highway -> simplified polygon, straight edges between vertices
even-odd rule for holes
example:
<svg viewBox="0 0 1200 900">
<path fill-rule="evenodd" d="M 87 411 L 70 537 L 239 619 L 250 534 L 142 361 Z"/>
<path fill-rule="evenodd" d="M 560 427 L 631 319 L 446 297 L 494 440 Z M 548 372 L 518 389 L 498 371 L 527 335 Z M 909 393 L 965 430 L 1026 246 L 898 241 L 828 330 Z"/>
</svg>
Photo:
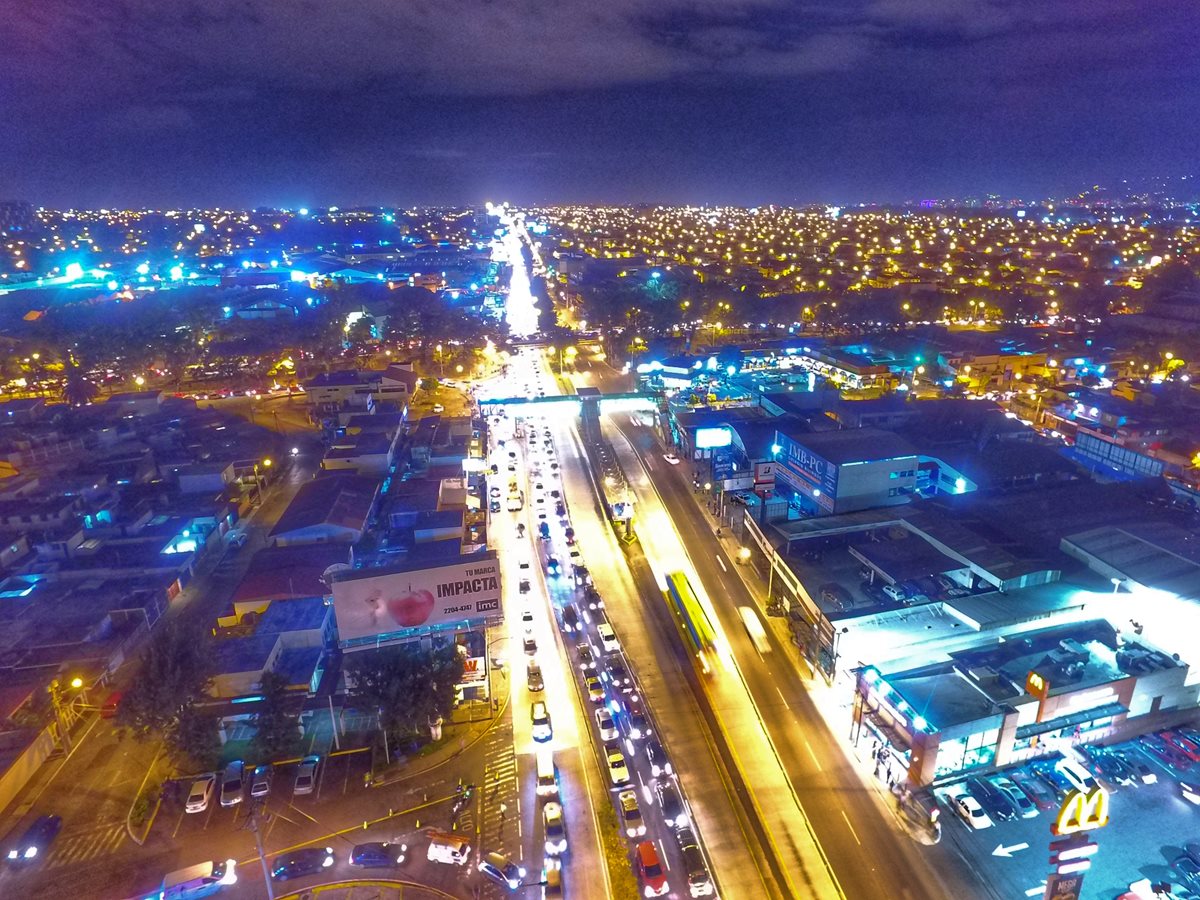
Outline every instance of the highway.
<svg viewBox="0 0 1200 900">
<path fill-rule="evenodd" d="M 693 498 L 683 467 L 665 462 L 653 432 L 636 417 L 620 413 L 605 421 L 605 433 L 612 442 L 636 497 L 636 516 L 647 555 L 669 566 L 682 563 L 697 592 L 706 594 L 739 675 L 722 671 L 719 681 L 744 684 L 744 695 L 731 694 L 718 711 L 731 725 L 751 714 L 764 725 L 770 741 L 770 752 L 752 752 L 748 743 L 742 760 L 753 769 L 753 780 L 766 816 L 784 817 L 792 805 L 798 806 L 830 864 L 842 892 L 849 898 L 895 897 L 907 900 L 974 895 L 978 887 L 960 881 L 960 871 L 944 848 L 919 847 L 905 835 L 892 810 L 875 789 L 864 782 L 843 751 L 845 735 L 832 733 L 770 630 L 771 651 L 760 655 L 746 633 L 736 607 L 755 605 Z M 780 777 L 787 778 L 785 791 L 764 789 Z"/>
<path fill-rule="evenodd" d="M 567 825 L 569 851 L 563 865 L 564 882 L 571 896 L 607 898 L 608 872 L 599 847 L 597 804 L 608 800 L 588 739 L 591 724 L 572 685 L 572 663 L 561 640 L 543 564 L 538 555 L 531 472 L 533 468 L 525 442 L 514 434 L 515 419 L 497 417 L 489 431 L 492 447 L 490 459 L 500 470 L 489 478 L 489 490 L 498 486 L 503 511 L 490 514 L 489 545 L 497 551 L 501 564 L 505 622 L 499 634 L 490 638 L 489 655 L 503 660 L 512 685 L 513 747 L 517 762 L 519 799 L 512 821 L 520 821 L 521 855 L 530 871 L 540 872 L 544 858 L 543 799 L 536 794 L 536 751 L 543 745 L 533 741 L 530 708 L 535 699 L 545 701 L 551 714 L 553 738 L 544 745 L 553 751 L 559 778 L 559 798 Z M 487 388 L 505 394 L 511 385 L 534 379 L 534 371 L 517 356 L 503 382 Z M 510 479 L 515 479 L 528 500 L 519 512 L 505 511 Z M 544 690 L 529 690 L 527 666 L 531 660 L 541 668 Z M 500 822 L 494 802 L 485 790 L 485 802 L 490 804 L 486 821 Z M 527 634 L 535 639 L 536 651 L 526 654 L 523 644 Z M 499 829 L 486 828 L 482 837 L 486 844 Z M 524 534 L 518 534 L 518 524 L 524 525 Z"/>
</svg>

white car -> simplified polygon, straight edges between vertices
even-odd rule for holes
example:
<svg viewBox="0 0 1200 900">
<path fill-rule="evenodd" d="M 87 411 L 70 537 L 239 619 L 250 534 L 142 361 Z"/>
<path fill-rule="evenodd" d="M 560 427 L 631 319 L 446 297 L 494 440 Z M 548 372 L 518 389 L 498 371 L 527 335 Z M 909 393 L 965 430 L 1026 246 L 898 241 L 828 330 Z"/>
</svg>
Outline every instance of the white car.
<svg viewBox="0 0 1200 900">
<path fill-rule="evenodd" d="M 617 739 L 618 733 L 611 715 L 606 707 L 602 707 L 595 710 L 595 716 L 600 736 L 602 741 L 609 741 Z"/>
<path fill-rule="evenodd" d="M 1097 787 L 1097 783 L 1093 776 L 1080 765 L 1069 759 L 1062 759 L 1054 767 L 1077 789 L 1085 793 L 1089 793 Z"/>
<path fill-rule="evenodd" d="M 975 830 L 980 830 L 992 827 L 992 821 L 975 798 L 967 792 L 965 786 L 957 785 L 947 792 L 947 798 L 955 811 L 969 827 Z"/>
<path fill-rule="evenodd" d="M 597 626 L 597 632 L 601 642 L 604 652 L 609 653 L 615 653 L 621 648 L 612 627 L 606 623 L 602 623 Z"/>
<path fill-rule="evenodd" d="M 607 766 L 611 780 L 614 785 L 628 784 L 630 780 L 630 775 L 624 755 L 616 744 L 605 744 Z"/>
<path fill-rule="evenodd" d="M 207 809 L 215 790 L 216 774 L 209 774 L 193 782 L 186 801 L 185 807 L 186 813 L 200 813 Z"/>
<path fill-rule="evenodd" d="M 680 461 L 676 455 L 670 453 L 666 453 L 663 457 L 665 461 L 672 465 L 678 465 Z"/>
</svg>

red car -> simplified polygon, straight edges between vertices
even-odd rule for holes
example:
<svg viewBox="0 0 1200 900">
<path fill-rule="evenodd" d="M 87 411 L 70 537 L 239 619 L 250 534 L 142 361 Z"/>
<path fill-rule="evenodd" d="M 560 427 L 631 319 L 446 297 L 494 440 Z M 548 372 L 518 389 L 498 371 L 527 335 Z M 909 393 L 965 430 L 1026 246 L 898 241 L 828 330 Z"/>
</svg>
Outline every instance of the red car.
<svg viewBox="0 0 1200 900">
<path fill-rule="evenodd" d="M 1189 759 L 1194 762 L 1200 761 L 1200 744 L 1190 739 L 1179 732 L 1175 731 L 1165 731 L 1159 733 L 1159 737 L 1166 741 L 1178 750 Z"/>
<path fill-rule="evenodd" d="M 636 854 L 637 871 L 644 887 L 645 896 L 650 897 L 660 896 L 667 893 L 669 886 L 665 872 L 658 855 L 654 843 L 650 841 L 643 841 L 637 845 Z"/>
</svg>

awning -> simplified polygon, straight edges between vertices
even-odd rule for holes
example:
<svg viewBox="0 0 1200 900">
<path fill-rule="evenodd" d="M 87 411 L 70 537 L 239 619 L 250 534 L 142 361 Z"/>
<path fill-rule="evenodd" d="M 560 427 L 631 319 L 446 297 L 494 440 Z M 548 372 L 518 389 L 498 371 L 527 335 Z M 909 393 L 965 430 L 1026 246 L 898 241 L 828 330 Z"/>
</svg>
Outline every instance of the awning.
<svg viewBox="0 0 1200 900">
<path fill-rule="evenodd" d="M 1128 712 L 1128 707 L 1118 702 L 1114 702 L 1090 709 L 1078 711 L 1067 715 L 1050 720 L 1032 723 L 1018 727 L 1016 731 L 1016 739 L 1020 740 L 1063 728 L 1070 728 L 1096 719 L 1114 716 Z"/>
</svg>

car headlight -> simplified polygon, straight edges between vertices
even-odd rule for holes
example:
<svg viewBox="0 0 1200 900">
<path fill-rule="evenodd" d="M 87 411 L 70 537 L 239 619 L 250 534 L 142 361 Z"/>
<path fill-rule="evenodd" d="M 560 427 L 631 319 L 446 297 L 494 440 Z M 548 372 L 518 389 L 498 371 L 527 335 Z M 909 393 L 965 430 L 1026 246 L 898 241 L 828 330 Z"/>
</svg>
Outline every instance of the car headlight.
<svg viewBox="0 0 1200 900">
<path fill-rule="evenodd" d="M 8 852 L 8 857 L 11 861 L 17 859 L 19 855 L 17 850 L 13 849 Z"/>
<path fill-rule="evenodd" d="M 31 846 L 25 850 L 24 855 L 24 859 L 31 859 L 37 856 L 38 850 L 37 846 Z"/>
<path fill-rule="evenodd" d="M 647 898 L 656 896 L 656 892 L 654 890 L 651 886 L 647 885 L 644 889 L 644 894 Z"/>
</svg>

